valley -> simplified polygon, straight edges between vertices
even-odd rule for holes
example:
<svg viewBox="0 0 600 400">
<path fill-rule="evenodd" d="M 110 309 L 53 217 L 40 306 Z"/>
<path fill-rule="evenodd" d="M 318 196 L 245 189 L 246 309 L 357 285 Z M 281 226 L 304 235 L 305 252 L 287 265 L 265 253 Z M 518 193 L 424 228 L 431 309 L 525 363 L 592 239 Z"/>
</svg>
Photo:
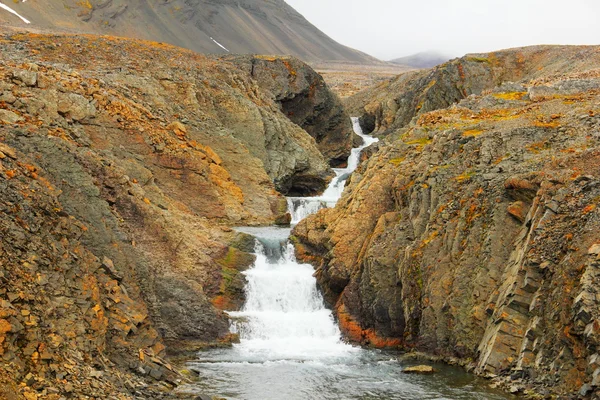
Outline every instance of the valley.
<svg viewBox="0 0 600 400">
<path fill-rule="evenodd" d="M 282 0 L 167 0 L 155 3 L 94 0 L 28 1 L 0 2 L 0 208 L 0 400 L 128 399 L 255 400 L 274 399 L 597 399 L 600 390 L 600 46 L 537 45 L 467 55 L 453 59 L 428 51 L 387 63 L 336 42 Z"/>
</svg>

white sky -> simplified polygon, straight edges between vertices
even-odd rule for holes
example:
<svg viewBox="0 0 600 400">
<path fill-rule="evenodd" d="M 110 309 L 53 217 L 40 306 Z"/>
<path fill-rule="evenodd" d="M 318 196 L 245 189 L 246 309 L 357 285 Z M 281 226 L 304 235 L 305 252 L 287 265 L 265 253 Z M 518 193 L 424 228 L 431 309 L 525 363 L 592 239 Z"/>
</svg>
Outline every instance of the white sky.
<svg viewBox="0 0 600 400">
<path fill-rule="evenodd" d="M 537 44 L 600 44 L 600 0 L 375 0 L 284 0 L 325 33 L 340 43 L 368 53 L 383 60 L 387 60 L 423 51 L 436 50 L 451 56 L 458 56 L 474 52 L 485 52 L 513 47 Z"/>
</svg>

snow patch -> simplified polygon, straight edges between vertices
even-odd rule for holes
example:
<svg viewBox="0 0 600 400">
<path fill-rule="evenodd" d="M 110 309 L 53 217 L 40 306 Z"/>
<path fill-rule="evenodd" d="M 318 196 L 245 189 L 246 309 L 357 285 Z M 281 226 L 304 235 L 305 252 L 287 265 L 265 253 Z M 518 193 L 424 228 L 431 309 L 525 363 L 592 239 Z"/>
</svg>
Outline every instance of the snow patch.
<svg viewBox="0 0 600 400">
<path fill-rule="evenodd" d="M 0 2 L 0 8 L 1 8 L 15 15 L 21 19 L 21 20 L 27 24 L 30 24 L 30 21 L 25 18 L 9 7 L 4 4 Z M 27 0 L 23 0 L 24 3 Z"/>
<path fill-rule="evenodd" d="M 227 51 L 227 52 L 231 52 L 229 50 L 217 41 L 212 37 L 210 37 L 211 40 L 220 47 Z"/>
</svg>

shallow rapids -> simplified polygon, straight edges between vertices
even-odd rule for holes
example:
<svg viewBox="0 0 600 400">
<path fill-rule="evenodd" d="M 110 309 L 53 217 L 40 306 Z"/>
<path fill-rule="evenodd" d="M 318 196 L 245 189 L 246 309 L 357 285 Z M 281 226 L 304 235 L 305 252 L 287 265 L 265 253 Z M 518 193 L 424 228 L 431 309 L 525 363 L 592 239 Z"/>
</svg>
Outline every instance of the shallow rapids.
<svg viewBox="0 0 600 400">
<path fill-rule="evenodd" d="M 406 364 L 398 360 L 398 353 L 363 349 L 344 343 L 331 311 L 326 308 L 313 276 L 313 266 L 296 262 L 293 246 L 288 241 L 290 228 L 238 228 L 256 237 L 256 261 L 252 268 L 246 271 L 246 302 L 241 311 L 229 312 L 231 319 L 231 332 L 240 334 L 240 342 L 231 348 L 206 351 L 198 354 L 198 360 L 190 363 L 190 368 L 200 375 L 199 381 L 184 388 L 185 391 L 241 400 L 384 399 L 504 399 L 509 397 L 489 389 L 486 382 L 465 373 L 460 369 L 439 365 L 437 374 L 432 376 L 404 375 L 401 371 Z M 336 176 L 322 196 L 307 198 L 288 198 L 288 205 L 294 224 L 322 208 L 334 206 L 342 194 L 346 180 L 358 165 L 362 149 L 378 140 L 362 134 L 357 120 L 353 119 L 355 131 L 365 140 L 363 146 L 353 150 L 347 168 L 335 169 Z"/>
</svg>

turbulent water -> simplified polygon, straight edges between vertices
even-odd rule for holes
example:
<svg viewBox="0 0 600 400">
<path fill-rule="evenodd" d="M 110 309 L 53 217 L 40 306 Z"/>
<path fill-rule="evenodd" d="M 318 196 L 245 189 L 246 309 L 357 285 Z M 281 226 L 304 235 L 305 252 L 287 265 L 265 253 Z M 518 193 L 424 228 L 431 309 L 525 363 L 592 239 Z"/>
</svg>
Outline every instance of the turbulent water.
<svg viewBox="0 0 600 400">
<path fill-rule="evenodd" d="M 362 150 L 372 144 L 378 141 L 378 139 L 363 134 L 357 119 L 353 117 L 353 124 L 355 132 L 363 139 L 363 143 L 360 147 L 352 149 L 346 168 L 333 168 L 336 175 L 322 195 L 317 197 L 288 197 L 288 208 L 292 216 L 292 224 L 296 224 L 301 220 L 323 208 L 330 207 L 334 207 L 341 196 L 347 179 L 352 172 L 357 168 Z"/>
<path fill-rule="evenodd" d="M 240 335 L 240 342 L 231 348 L 200 352 L 198 360 L 190 364 L 190 368 L 199 373 L 201 380 L 185 390 L 233 399 L 255 400 L 283 399 L 289 400 L 322 399 L 502 399 L 507 397 L 486 388 L 485 383 L 457 369 L 437 365 L 440 372 L 433 376 L 402 375 L 403 362 L 399 361 L 395 353 L 363 349 L 344 343 L 331 311 L 326 308 L 317 287 L 312 266 L 298 263 L 294 255 L 293 247 L 288 241 L 290 228 L 262 228 L 240 228 L 240 230 L 253 235 L 257 238 L 255 251 L 257 258 L 253 267 L 247 271 L 246 302 L 241 312 L 228 312 L 232 320 L 231 331 Z M 321 208 L 333 206 L 341 196 L 347 176 L 357 167 L 361 150 L 377 140 L 362 134 L 357 119 L 353 119 L 355 131 L 365 140 L 363 146 L 353 150 L 346 169 L 335 169 L 336 177 L 322 196 L 310 198 L 288 198 L 288 204 L 295 223 Z"/>
</svg>

